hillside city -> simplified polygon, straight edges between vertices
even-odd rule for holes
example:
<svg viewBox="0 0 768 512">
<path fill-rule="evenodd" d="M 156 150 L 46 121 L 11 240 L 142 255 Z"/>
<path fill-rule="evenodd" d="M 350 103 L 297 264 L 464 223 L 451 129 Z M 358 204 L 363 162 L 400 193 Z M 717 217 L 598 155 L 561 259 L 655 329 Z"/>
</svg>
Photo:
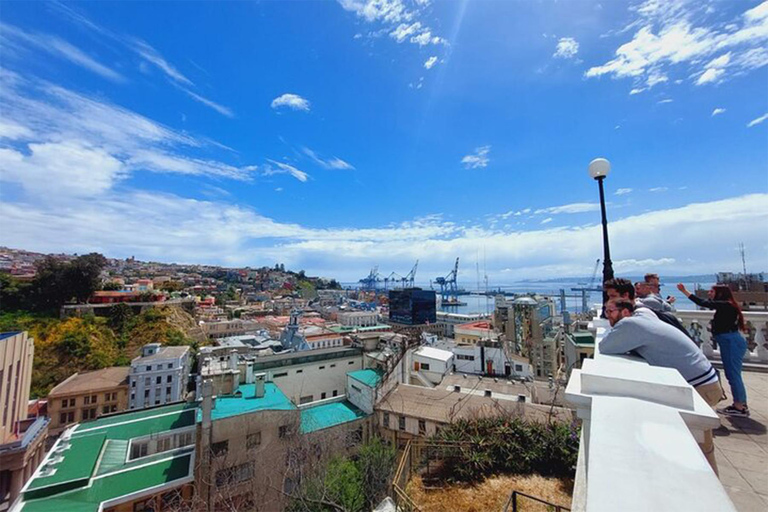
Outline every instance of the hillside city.
<svg viewBox="0 0 768 512">
<path fill-rule="evenodd" d="M 496 294 L 492 314 L 447 313 L 443 303 L 458 299 L 400 282 L 387 290 L 363 279 L 358 286 L 342 288 L 338 282 L 288 270 L 281 264 L 256 269 L 153 263 L 98 255 L 48 255 L 5 248 L 0 251 L 0 332 L 3 393 L 2 510 L 51 510 L 66 501 L 68 510 L 146 511 L 175 510 L 474 510 L 498 508 L 524 497 L 533 505 L 576 507 L 577 464 L 583 420 L 578 399 L 568 395 L 574 375 L 587 370 L 604 329 L 596 309 L 575 314 L 559 308 L 556 298 L 534 294 Z M 488 497 L 449 496 L 466 484 L 480 487 L 496 480 L 505 486 Z M 757 358 L 765 362 L 765 334 L 756 330 Z M 693 333 L 697 312 L 683 312 Z"/>
</svg>

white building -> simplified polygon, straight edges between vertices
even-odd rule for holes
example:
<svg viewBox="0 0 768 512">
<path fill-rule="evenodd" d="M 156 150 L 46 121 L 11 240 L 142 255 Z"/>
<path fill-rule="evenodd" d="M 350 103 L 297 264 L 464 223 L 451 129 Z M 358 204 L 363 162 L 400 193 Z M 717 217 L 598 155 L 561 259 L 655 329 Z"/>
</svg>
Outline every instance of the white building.
<svg viewBox="0 0 768 512">
<path fill-rule="evenodd" d="M 411 381 L 429 387 L 433 387 L 440 382 L 445 374 L 452 369 L 454 357 L 452 352 L 427 346 L 421 346 L 411 353 L 411 363 L 410 367 Z"/>
<path fill-rule="evenodd" d="M 190 348 L 186 346 L 163 347 L 158 343 L 151 343 L 142 347 L 142 356 L 135 358 L 131 363 L 131 371 L 129 375 L 129 388 L 130 392 L 129 405 L 130 409 L 139 409 L 184 400 L 186 395 L 186 388 L 189 377 L 191 364 Z"/>
<path fill-rule="evenodd" d="M 454 313 L 440 311 L 436 311 L 436 316 L 437 322 L 443 326 L 443 335 L 453 337 L 455 326 L 472 322 L 491 319 L 491 314 L 482 314 L 478 313 L 474 314 Z"/>
<path fill-rule="evenodd" d="M 263 329 L 264 326 L 255 321 L 235 319 L 231 320 L 200 322 L 200 327 L 207 336 L 213 338 L 220 338 L 234 336 L 238 336 L 253 333 Z"/>
<path fill-rule="evenodd" d="M 354 311 L 352 312 L 342 312 L 337 315 L 337 319 L 340 324 L 344 326 L 357 327 L 368 327 L 378 325 L 378 313 L 374 311 Z"/>
</svg>

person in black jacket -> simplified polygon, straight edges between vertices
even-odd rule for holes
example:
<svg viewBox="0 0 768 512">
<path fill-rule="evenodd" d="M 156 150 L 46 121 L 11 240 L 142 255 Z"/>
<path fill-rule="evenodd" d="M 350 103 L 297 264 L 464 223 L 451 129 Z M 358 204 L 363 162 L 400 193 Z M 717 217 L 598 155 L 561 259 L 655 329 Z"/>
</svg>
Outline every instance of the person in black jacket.
<svg viewBox="0 0 768 512">
<path fill-rule="evenodd" d="M 711 331 L 719 349 L 726 376 L 731 388 L 734 404 L 718 411 L 727 415 L 747 417 L 750 413 L 747 404 L 747 396 L 741 373 L 743 358 L 747 349 L 747 343 L 741 332 L 746 330 L 743 314 L 729 287 L 719 284 L 712 287 L 708 294 L 708 300 L 702 299 L 689 292 L 681 282 L 676 287 L 692 301 L 702 307 L 715 310 Z"/>
</svg>

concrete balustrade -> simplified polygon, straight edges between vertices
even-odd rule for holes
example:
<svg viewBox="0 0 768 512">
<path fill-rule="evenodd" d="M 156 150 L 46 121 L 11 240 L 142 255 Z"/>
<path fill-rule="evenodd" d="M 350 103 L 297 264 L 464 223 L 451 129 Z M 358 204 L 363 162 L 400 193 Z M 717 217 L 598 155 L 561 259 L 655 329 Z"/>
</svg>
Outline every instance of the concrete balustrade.
<svg viewBox="0 0 768 512">
<path fill-rule="evenodd" d="M 760 311 L 745 311 L 744 315 L 749 333 L 745 334 L 748 344 L 748 350 L 744 357 L 744 361 L 750 363 L 759 363 L 764 364 L 768 363 L 768 312 Z M 679 311 L 675 313 L 705 354 L 711 360 L 720 360 L 719 349 L 715 345 L 710 328 L 710 323 L 714 315 L 714 311 L 703 310 L 695 311 Z"/>
<path fill-rule="evenodd" d="M 577 414 L 583 423 L 572 510 L 590 512 L 639 511 L 670 512 L 684 510 L 720 512 L 735 512 L 735 507 L 698 446 L 706 430 L 720 427 L 720 418 L 676 370 L 652 366 L 635 357 L 606 355 L 599 352 L 599 346 L 608 326 L 607 321 L 598 319 L 590 326 L 596 333 L 595 360 L 585 360 L 582 369 L 574 370 L 566 388 L 565 399 L 577 409 Z"/>
</svg>

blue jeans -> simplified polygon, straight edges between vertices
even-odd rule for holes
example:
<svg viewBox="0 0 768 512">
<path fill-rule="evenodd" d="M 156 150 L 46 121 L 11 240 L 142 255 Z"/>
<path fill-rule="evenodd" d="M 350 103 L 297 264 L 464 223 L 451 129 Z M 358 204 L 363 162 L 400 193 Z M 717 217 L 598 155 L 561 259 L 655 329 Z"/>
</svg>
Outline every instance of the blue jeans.
<svg viewBox="0 0 768 512">
<path fill-rule="evenodd" d="M 745 338 L 737 331 L 732 332 L 717 334 L 713 337 L 718 345 L 727 380 L 729 382 L 734 402 L 747 403 L 747 398 L 746 391 L 741 374 L 743 358 L 747 349 L 747 344 Z"/>
</svg>

